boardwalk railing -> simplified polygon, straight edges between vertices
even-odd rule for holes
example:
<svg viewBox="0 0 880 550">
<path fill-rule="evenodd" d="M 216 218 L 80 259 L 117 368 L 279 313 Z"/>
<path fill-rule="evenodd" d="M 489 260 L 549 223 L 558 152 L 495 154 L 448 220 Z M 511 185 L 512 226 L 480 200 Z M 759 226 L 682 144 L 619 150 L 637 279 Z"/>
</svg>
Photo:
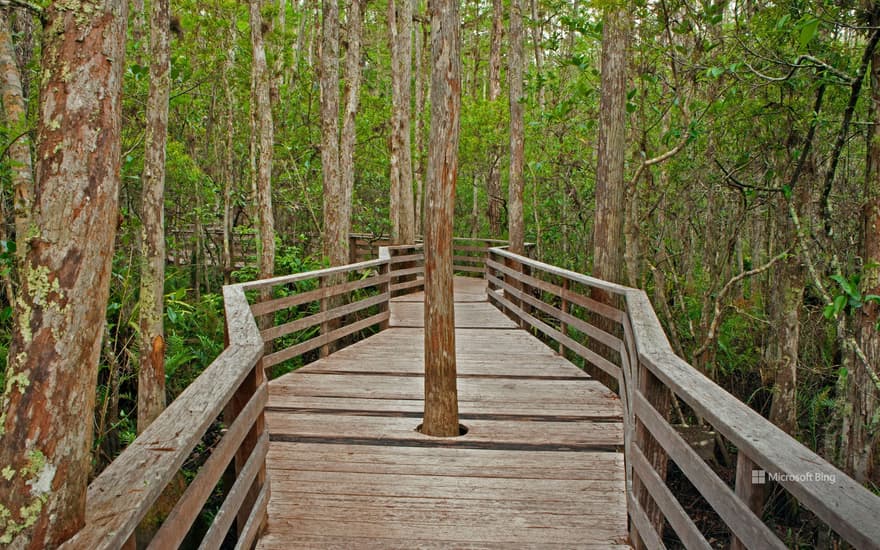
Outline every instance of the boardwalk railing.
<svg viewBox="0 0 880 550">
<path fill-rule="evenodd" d="M 712 548 L 709 542 L 666 482 L 667 467 L 671 460 L 731 532 L 732 548 L 786 548 L 785 544 L 761 518 L 763 482 L 776 479 L 788 493 L 856 548 L 880 548 L 880 499 L 697 371 L 673 352 L 645 292 L 603 281 L 493 248 L 486 265 L 490 300 L 524 327 L 557 344 L 559 352 L 607 373 L 616 380 L 624 410 L 628 500 L 632 540 L 638 547 L 662 548 L 667 523 L 685 548 Z M 738 450 L 734 487 L 729 486 L 666 419 L 672 398 L 679 399 Z"/>
<path fill-rule="evenodd" d="M 616 380 L 624 410 L 628 505 L 633 543 L 661 549 L 667 523 L 686 548 L 709 548 L 709 543 L 666 483 L 667 464 L 673 462 L 730 529 L 735 544 L 751 548 L 781 548 L 785 546 L 759 516 L 761 499 L 752 477 L 759 468 L 769 478 L 779 476 L 781 486 L 857 548 L 878 548 L 880 499 L 821 459 L 674 355 L 645 293 L 544 264 L 494 247 L 483 256 L 490 300 L 525 327 L 557 343 L 560 353 L 600 369 Z M 391 296 L 419 291 L 423 283 L 424 250 L 418 244 L 381 248 L 376 259 L 344 266 L 223 287 L 229 344 L 216 360 L 132 443 L 88 487 L 86 525 L 64 547 L 98 549 L 134 548 L 134 533 L 161 495 L 175 503 L 170 513 L 153 533 L 149 548 L 176 548 L 186 537 L 218 484 L 223 484 L 224 499 L 202 537 L 201 548 L 216 548 L 233 539 L 237 548 L 250 549 L 265 520 L 269 489 L 264 470 L 268 441 L 263 414 L 267 399 L 266 368 L 293 368 L 388 326 Z M 665 419 L 673 394 L 738 449 L 736 482 L 732 488 L 720 478 Z M 183 465 L 208 432 L 218 436 L 195 477 L 185 489 L 169 490 Z"/>
<path fill-rule="evenodd" d="M 149 549 L 175 548 L 185 539 L 216 486 L 225 479 L 225 497 L 199 548 L 219 548 L 235 523 L 232 536 L 237 548 L 250 548 L 264 522 L 269 489 L 265 477 L 265 458 L 269 445 L 263 415 L 268 396 L 265 368 L 298 365 L 329 353 L 343 345 L 388 327 L 390 295 L 418 292 L 423 284 L 424 259 L 421 244 L 380 248 L 378 259 L 338 267 L 227 286 L 223 288 L 229 345 L 174 402 L 91 483 L 88 490 L 86 526 L 64 547 L 102 549 L 135 548 L 134 532 L 158 500 L 178 474 L 182 466 L 210 430 L 222 425 L 222 435 L 193 480 L 181 494 L 170 493 L 176 504 L 152 536 Z M 272 297 L 259 302 L 260 294 Z"/>
<path fill-rule="evenodd" d="M 205 371 L 182 392 L 149 427 L 116 458 L 88 487 L 86 525 L 63 547 L 73 549 L 103 549 L 134 548 L 134 532 L 206 433 L 222 415 L 226 429 L 196 476 L 182 494 L 176 495 L 176 504 L 153 537 L 149 547 L 159 549 L 176 548 L 185 537 L 214 489 L 229 469 L 234 477 L 227 489 L 225 499 L 203 539 L 201 548 L 219 548 L 233 522 L 237 522 L 237 548 L 250 548 L 265 518 L 268 490 L 263 469 L 269 441 L 263 419 L 263 412 L 267 399 L 267 384 L 259 360 L 263 352 L 263 342 L 245 296 L 245 284 L 224 287 L 225 310 L 230 344 Z"/>
<path fill-rule="evenodd" d="M 483 278 L 486 270 L 485 264 L 490 248 L 508 245 L 506 240 L 471 237 L 454 237 L 453 242 L 453 269 L 456 274 Z M 368 234 L 350 234 L 350 255 L 352 263 L 370 260 L 379 258 L 379 249 L 386 248 L 392 250 L 409 248 L 405 246 L 391 246 L 389 238 Z M 421 247 L 422 237 L 418 237 L 415 247 Z M 533 247 L 533 243 L 526 243 L 526 247 L 529 251 Z"/>
</svg>

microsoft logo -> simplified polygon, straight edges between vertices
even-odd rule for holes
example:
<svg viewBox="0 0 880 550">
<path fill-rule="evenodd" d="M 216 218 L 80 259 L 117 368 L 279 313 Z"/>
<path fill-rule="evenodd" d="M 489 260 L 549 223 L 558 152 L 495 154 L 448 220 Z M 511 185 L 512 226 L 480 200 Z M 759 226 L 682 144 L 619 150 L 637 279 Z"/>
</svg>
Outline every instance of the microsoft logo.
<svg viewBox="0 0 880 550">
<path fill-rule="evenodd" d="M 834 484 L 837 476 L 833 473 L 819 472 L 807 472 L 796 474 L 784 474 L 773 472 L 768 473 L 764 470 L 752 470 L 751 475 L 752 484 L 759 485 L 766 484 L 768 480 L 775 482 L 811 483 L 815 482 L 828 483 Z"/>
</svg>

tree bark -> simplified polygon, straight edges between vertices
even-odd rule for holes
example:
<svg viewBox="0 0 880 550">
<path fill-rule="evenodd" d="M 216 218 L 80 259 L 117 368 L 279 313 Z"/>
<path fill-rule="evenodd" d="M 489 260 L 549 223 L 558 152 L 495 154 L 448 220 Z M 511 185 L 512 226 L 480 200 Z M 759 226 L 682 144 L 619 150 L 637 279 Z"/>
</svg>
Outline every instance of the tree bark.
<svg viewBox="0 0 880 550">
<path fill-rule="evenodd" d="M 524 253 L 524 227 L 523 198 L 524 178 L 523 173 L 524 161 L 523 82 L 523 56 L 522 0 L 511 0 L 510 17 L 510 31 L 509 35 L 510 45 L 508 58 L 509 66 L 510 157 L 508 213 L 508 233 L 510 251 L 519 254 Z"/>
<path fill-rule="evenodd" d="M 459 432 L 456 373 L 452 255 L 452 242 L 455 190 L 458 166 L 458 153 L 461 98 L 461 75 L 458 3 L 454 0 L 430 0 L 432 60 L 431 87 L 431 118 L 425 213 L 425 248 L 432 252 L 425 257 L 425 401 L 423 433 L 434 436 L 458 436 Z"/>
<path fill-rule="evenodd" d="M 253 190 L 257 213 L 258 235 L 257 244 L 259 263 L 259 273 L 261 278 L 268 278 L 274 276 L 275 241 L 274 220 L 271 191 L 274 131 L 270 95 L 270 85 L 263 34 L 263 26 L 261 10 L 262 2 L 255 0 L 249 3 L 250 13 L 252 52 L 252 135 L 251 139 L 252 157 Z"/>
<path fill-rule="evenodd" d="M 765 353 L 770 375 L 773 380 L 773 393 L 769 420 L 791 435 L 796 435 L 797 425 L 796 390 L 800 319 L 799 312 L 803 302 L 803 294 L 805 286 L 799 256 L 795 255 L 778 263 L 775 269 L 774 283 L 769 290 L 769 321 L 772 328 Z M 796 238 L 795 230 L 787 214 L 787 201 L 780 196 L 779 216 L 785 216 L 777 226 L 778 234 L 777 242 L 793 242 Z"/>
<path fill-rule="evenodd" d="M 108 295 L 112 253 L 116 229 L 120 163 L 121 88 L 124 65 L 127 6 L 123 0 L 85 1 L 78 3 L 53 3 L 44 10 L 45 32 L 42 48 L 40 121 L 38 127 L 34 208 L 28 232 L 7 371 L 7 386 L 0 404 L 0 464 L 4 465 L 0 507 L 0 544 L 33 549 L 58 546 L 83 526 L 93 433 L 97 372 Z"/>
<path fill-rule="evenodd" d="M 623 226 L 625 183 L 624 174 L 627 55 L 627 13 L 623 7 L 612 6 L 606 9 L 604 21 L 601 60 L 601 90 L 599 116 L 596 186 L 596 208 L 593 239 L 593 276 L 613 282 L 620 282 L 623 274 Z"/>
<path fill-rule="evenodd" d="M 880 434 L 876 421 L 880 408 L 880 399 L 864 362 L 855 356 L 851 362 L 852 371 L 847 378 L 847 402 L 851 407 L 846 411 L 852 415 L 846 422 L 848 430 L 843 435 L 843 456 L 846 471 L 862 484 L 872 480 L 877 481 Z M 870 81 L 871 86 L 869 111 L 872 123 L 869 127 L 867 142 L 867 163 L 862 214 L 861 256 L 863 261 L 860 289 L 863 296 L 871 294 L 880 295 L 880 128 L 880 53 L 875 51 L 871 58 Z M 871 366 L 880 365 L 880 332 L 877 328 L 880 317 L 880 304 L 869 302 L 856 311 L 854 322 L 857 342 Z M 872 15 L 872 25 L 880 22 L 876 6 Z"/>
<path fill-rule="evenodd" d="M 30 139 L 27 130 L 27 107 L 19 68 L 13 46 L 9 23 L 5 11 L 0 10 L 0 74 L 2 90 L 2 98 L 6 123 L 10 133 L 15 141 L 9 145 L 10 175 L 13 191 L 14 222 L 16 233 L 17 256 L 20 262 L 25 251 L 25 241 L 28 231 L 28 218 L 30 214 L 33 191 L 33 169 L 30 148 Z"/>
<path fill-rule="evenodd" d="M 423 214 L 424 206 L 423 195 L 427 156 L 424 147 L 425 124 L 424 115 L 426 95 L 423 80 L 426 69 L 424 61 L 423 46 L 427 41 L 427 32 L 421 24 L 414 41 L 415 76 L 414 80 L 415 92 L 415 127 L 413 148 L 415 152 L 414 164 L 415 194 L 414 203 L 415 233 L 419 235 L 423 234 Z"/>
<path fill-rule="evenodd" d="M 137 430 L 140 434 L 159 415 L 166 405 L 165 387 L 164 292 L 165 257 L 164 206 L 165 166 L 170 88 L 170 49 L 169 40 L 170 8 L 168 0 L 153 0 L 151 4 L 150 39 L 151 64 L 146 113 L 146 126 L 141 218 L 142 222 L 140 295 L 139 301 L 140 355 L 139 360 Z"/>
<path fill-rule="evenodd" d="M 494 106 L 501 94 L 501 81 L 500 77 L 501 63 L 501 50 L 503 30 L 503 5 L 502 0 L 493 0 L 493 13 L 490 40 L 489 75 L 489 100 Z M 493 156 L 487 181 L 487 216 L 489 220 L 490 233 L 492 237 L 499 237 L 501 233 L 501 215 L 502 211 L 500 159 L 501 153 L 497 143 L 491 146 Z"/>
<path fill-rule="evenodd" d="M 388 15 L 390 34 L 390 48 L 392 60 L 392 104 L 390 154 L 390 174 L 392 227 L 391 240 L 393 244 L 409 244 L 415 242 L 415 219 L 412 180 L 412 157 L 410 133 L 411 100 L 412 48 L 412 0 L 389 0 Z"/>
<path fill-rule="evenodd" d="M 337 0 L 323 0 L 322 7 L 323 18 L 322 25 L 320 72 L 322 133 L 321 155 L 322 161 L 324 236 L 324 256 L 329 259 L 331 265 L 344 265 L 348 260 L 348 235 L 341 217 L 344 211 L 340 172 L 339 127 L 339 12 Z"/>
<path fill-rule="evenodd" d="M 364 0 L 350 0 L 349 9 L 347 16 L 347 48 L 345 62 L 345 79 L 343 124 L 340 140 L 340 164 L 341 186 L 343 197 L 340 206 L 340 237 L 345 243 L 345 258 L 349 255 L 349 235 L 351 228 L 351 218 L 352 200 L 355 177 L 354 159 L 356 140 L 356 128 L 355 119 L 359 105 L 361 44 Z M 409 130 L 407 125 L 407 144 L 408 146 Z M 410 184 L 410 204 L 412 199 Z"/>
<path fill-rule="evenodd" d="M 235 112 L 234 95 L 230 80 L 230 76 L 234 70 L 235 58 L 235 25 L 230 25 L 229 35 L 227 47 L 227 57 L 224 63 L 222 76 L 224 88 L 226 106 L 225 113 L 225 127 L 223 165 L 223 182 L 224 186 L 223 201 L 223 240 L 222 261 L 224 284 L 230 284 L 233 267 L 233 236 L 232 197 L 235 184 L 234 163 L 234 143 L 235 129 L 234 122 Z"/>
</svg>

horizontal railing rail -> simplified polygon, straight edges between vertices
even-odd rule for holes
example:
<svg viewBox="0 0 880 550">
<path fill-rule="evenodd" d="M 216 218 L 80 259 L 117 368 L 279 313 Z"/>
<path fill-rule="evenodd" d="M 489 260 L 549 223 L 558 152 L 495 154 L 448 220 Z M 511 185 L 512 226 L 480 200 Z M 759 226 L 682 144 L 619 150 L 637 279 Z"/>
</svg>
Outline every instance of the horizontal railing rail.
<svg viewBox="0 0 880 550">
<path fill-rule="evenodd" d="M 244 290 L 272 294 L 271 298 L 254 303 L 250 308 L 261 329 L 260 335 L 268 347 L 262 364 L 267 368 L 298 359 L 309 352 L 319 350 L 318 355 L 325 356 L 340 346 L 343 339 L 349 339 L 361 331 L 386 328 L 388 321 L 391 277 L 389 273 L 390 261 L 385 258 L 314 271 L 241 284 Z"/>
<path fill-rule="evenodd" d="M 522 326 L 555 343 L 560 353 L 616 379 L 624 413 L 624 445 L 627 481 L 627 499 L 633 543 L 639 547 L 664 548 L 664 537 L 673 534 L 685 548 L 712 548 L 693 517 L 666 482 L 668 464 L 672 462 L 729 529 L 733 548 L 786 548 L 785 542 L 762 520 L 762 481 L 774 479 L 804 507 L 856 548 L 880 548 L 880 498 L 784 432 L 674 354 L 645 292 L 611 283 L 543 263 L 493 247 L 486 262 L 490 301 Z M 673 399 L 677 399 L 737 449 L 736 475 L 731 487 L 667 419 Z"/>
</svg>

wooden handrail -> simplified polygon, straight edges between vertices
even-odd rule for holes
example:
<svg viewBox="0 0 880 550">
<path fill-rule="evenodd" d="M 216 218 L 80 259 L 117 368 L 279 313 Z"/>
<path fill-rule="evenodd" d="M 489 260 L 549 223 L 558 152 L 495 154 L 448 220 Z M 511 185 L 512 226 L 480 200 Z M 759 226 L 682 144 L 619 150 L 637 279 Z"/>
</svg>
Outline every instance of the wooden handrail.
<svg viewBox="0 0 880 550">
<path fill-rule="evenodd" d="M 247 417 L 247 425 L 241 425 L 225 434 L 224 438 L 238 437 L 239 432 L 251 430 L 261 417 L 266 396 L 264 384 L 248 396 L 240 395 L 241 388 L 249 376 L 253 376 L 263 351 L 263 342 L 241 285 L 232 285 L 223 288 L 230 344 L 205 371 L 184 390 L 88 487 L 86 521 L 82 530 L 64 544 L 62 548 L 117 549 L 123 547 L 212 424 L 234 398 L 244 399 L 243 409 L 255 410 L 259 413 Z M 225 468 L 202 468 L 193 482 L 213 488 Z M 163 535 L 164 539 L 178 543 L 185 537 L 194 516 Z M 211 493 L 203 491 L 195 498 L 187 497 L 198 511 Z"/>
<path fill-rule="evenodd" d="M 650 548 L 662 546 L 663 526 L 667 522 L 686 548 L 709 548 L 709 544 L 665 483 L 666 461 L 672 459 L 730 529 L 735 547 L 760 548 L 782 548 L 786 547 L 762 521 L 760 509 L 755 510 L 751 477 L 755 468 L 764 471 L 763 476 L 778 478 L 780 485 L 843 538 L 858 548 L 880 548 L 880 498 L 817 455 L 700 373 L 674 353 L 645 292 L 598 279 L 527 258 L 498 247 L 490 249 L 487 267 L 491 301 L 516 321 L 558 343 L 562 352 L 577 356 L 615 376 L 624 410 L 628 502 L 633 542 Z M 677 432 L 667 420 L 663 405 L 671 392 L 739 450 L 736 489 L 728 486 Z M 622 309 L 596 302 L 586 294 L 595 289 L 619 298 Z M 594 324 L 591 314 L 616 322 L 617 336 Z M 570 335 L 570 327 L 590 337 L 582 341 Z M 572 304 L 591 315 L 574 316 L 570 313 Z M 608 350 L 616 351 L 618 356 L 609 358 Z M 594 331 L 586 330 L 584 323 L 593 325 Z M 575 316 L 581 324 L 572 325 Z"/>
<path fill-rule="evenodd" d="M 229 346 L 88 486 L 86 524 L 63 548 L 116 549 L 126 547 L 136 529 L 216 419 L 223 414 L 228 428 L 188 487 L 177 497 L 177 504 L 157 530 L 149 548 L 174 548 L 182 541 L 228 466 L 234 464 L 236 477 L 202 544 L 206 547 L 218 547 L 235 521 L 241 547 L 250 547 L 266 517 L 268 482 L 265 478 L 265 455 L 268 440 L 262 415 L 268 396 L 265 368 L 373 326 L 386 327 L 389 316 L 390 282 L 390 260 L 386 258 L 309 272 L 225 286 L 223 292 Z M 363 319 L 353 320 L 336 329 L 264 356 L 266 344 L 295 332 L 372 308 L 380 311 Z M 346 304 L 260 331 L 256 319 L 334 297 L 343 297 Z M 251 305 L 245 292 L 283 287 L 309 281 L 329 281 L 342 276 L 345 281 Z M 350 294 L 372 287 L 379 293 L 353 299 Z M 346 280 L 349 275 L 357 275 L 353 281 Z"/>
</svg>

